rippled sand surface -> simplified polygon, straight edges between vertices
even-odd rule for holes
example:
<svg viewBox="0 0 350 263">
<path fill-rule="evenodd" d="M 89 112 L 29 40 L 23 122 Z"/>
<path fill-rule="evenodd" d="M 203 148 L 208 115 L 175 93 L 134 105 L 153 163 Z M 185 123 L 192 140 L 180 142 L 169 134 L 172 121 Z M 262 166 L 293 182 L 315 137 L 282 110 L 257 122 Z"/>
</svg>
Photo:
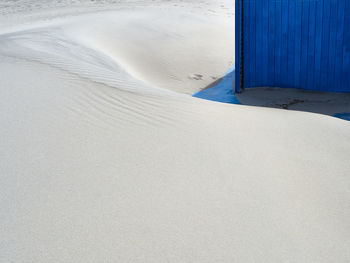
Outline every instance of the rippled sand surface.
<svg viewBox="0 0 350 263">
<path fill-rule="evenodd" d="M 348 122 L 317 114 L 217 103 L 194 98 L 189 95 L 221 77 L 233 62 L 233 6 L 230 1 L 38 1 L 21 0 L 0 2 L 0 239 L 0 261 L 9 262 L 348 262 L 350 258 L 349 204 L 350 200 L 350 127 Z"/>
</svg>

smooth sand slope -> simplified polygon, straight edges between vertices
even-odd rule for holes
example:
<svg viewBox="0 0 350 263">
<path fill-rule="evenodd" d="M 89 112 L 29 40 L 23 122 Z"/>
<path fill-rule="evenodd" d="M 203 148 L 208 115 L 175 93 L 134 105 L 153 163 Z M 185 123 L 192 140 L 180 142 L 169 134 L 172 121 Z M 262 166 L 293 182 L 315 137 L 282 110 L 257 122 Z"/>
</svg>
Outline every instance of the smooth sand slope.
<svg viewBox="0 0 350 263">
<path fill-rule="evenodd" d="M 33 13 L 16 10 L 16 5 L 1 19 L 0 58 L 0 262 L 350 262 L 350 127 L 349 122 L 317 114 L 216 103 L 194 98 L 188 95 L 210 83 L 212 77 L 221 77 L 232 61 L 233 47 L 232 16 L 225 16 L 227 0 L 223 3 L 166 1 L 153 8 L 151 2 L 139 1 L 109 3 L 103 0 L 96 9 L 110 9 L 93 13 L 95 7 L 88 2 L 74 3 L 84 6 L 79 12 L 67 6 L 58 8 L 52 1 L 50 6 Z"/>
</svg>

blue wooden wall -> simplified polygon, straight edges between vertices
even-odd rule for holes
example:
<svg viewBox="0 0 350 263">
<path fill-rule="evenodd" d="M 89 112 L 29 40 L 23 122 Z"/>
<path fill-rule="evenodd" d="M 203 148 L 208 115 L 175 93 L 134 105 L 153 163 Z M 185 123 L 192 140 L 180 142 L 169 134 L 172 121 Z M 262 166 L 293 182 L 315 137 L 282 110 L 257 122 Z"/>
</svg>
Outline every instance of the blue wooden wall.
<svg viewBox="0 0 350 263">
<path fill-rule="evenodd" d="M 312 90 L 343 92 L 350 92 L 350 0 L 236 0 L 236 9 L 235 13 L 236 19 L 236 79 L 235 88 L 238 93 L 242 88 L 257 87 L 277 87 L 298 88 Z"/>
</svg>

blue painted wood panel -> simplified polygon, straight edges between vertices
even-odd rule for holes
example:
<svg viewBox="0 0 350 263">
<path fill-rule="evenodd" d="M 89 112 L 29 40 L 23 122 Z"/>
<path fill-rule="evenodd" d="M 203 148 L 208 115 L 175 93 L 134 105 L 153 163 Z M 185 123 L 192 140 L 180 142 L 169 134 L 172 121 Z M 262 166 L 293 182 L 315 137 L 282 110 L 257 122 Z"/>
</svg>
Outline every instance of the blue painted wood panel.
<svg viewBox="0 0 350 263">
<path fill-rule="evenodd" d="M 235 88 L 238 93 L 241 87 L 247 88 L 252 87 L 279 87 L 338 92 L 350 92 L 350 0 L 236 0 L 236 83 Z"/>
</svg>

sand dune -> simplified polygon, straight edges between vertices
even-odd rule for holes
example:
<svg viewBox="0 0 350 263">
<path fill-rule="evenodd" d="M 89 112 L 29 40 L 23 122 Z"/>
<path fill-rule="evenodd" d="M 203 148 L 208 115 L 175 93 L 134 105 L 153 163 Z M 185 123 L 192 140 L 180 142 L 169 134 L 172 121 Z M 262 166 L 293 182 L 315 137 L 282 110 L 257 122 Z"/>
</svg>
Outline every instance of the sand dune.
<svg viewBox="0 0 350 263">
<path fill-rule="evenodd" d="M 194 98 L 189 95 L 223 74 L 232 61 L 233 49 L 231 35 L 227 35 L 231 20 L 220 15 L 221 5 L 212 4 L 218 15 L 207 16 L 207 9 L 193 13 L 187 12 L 189 4 L 181 9 L 181 1 L 161 4 L 169 9 L 137 7 L 127 10 L 101 11 L 94 13 L 87 3 L 84 11 L 62 18 L 60 13 L 50 20 L 40 21 L 39 17 L 51 14 L 54 4 L 32 18 L 37 22 L 7 25 L 0 36 L 0 174 L 0 254 L 3 262 L 348 262 L 350 258 L 349 206 L 350 196 L 350 127 L 348 122 L 317 114 L 217 103 Z M 17 11 L 8 20 L 21 19 L 23 11 Z M 198 1 L 193 1 L 192 8 L 198 7 Z M 100 7 L 109 8 L 106 1 Z"/>
</svg>

